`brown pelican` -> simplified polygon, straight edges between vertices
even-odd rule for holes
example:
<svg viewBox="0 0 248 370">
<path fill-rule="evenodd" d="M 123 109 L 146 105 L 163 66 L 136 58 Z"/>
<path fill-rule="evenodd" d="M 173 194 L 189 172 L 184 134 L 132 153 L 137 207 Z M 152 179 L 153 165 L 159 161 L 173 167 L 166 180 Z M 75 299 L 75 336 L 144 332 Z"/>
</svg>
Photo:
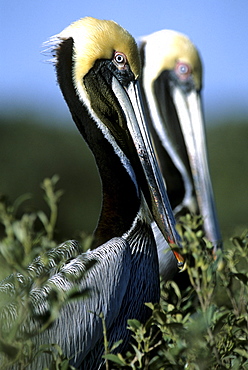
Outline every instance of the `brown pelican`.
<svg viewBox="0 0 248 370">
<path fill-rule="evenodd" d="M 166 185 L 169 199 L 176 217 L 189 212 L 194 214 L 199 213 L 203 219 L 203 225 L 206 237 L 213 243 L 214 249 L 221 244 L 221 239 L 208 164 L 204 122 L 201 97 L 202 81 L 202 63 L 197 49 L 185 35 L 171 30 L 162 30 L 141 38 L 139 46 L 142 60 L 142 88 L 150 118 L 151 130 L 156 151 Z M 155 225 L 154 230 L 157 240 L 160 265 L 160 273 L 167 278 L 173 268 L 174 259 L 170 253 L 163 253 L 166 246 L 163 241 L 159 241 L 159 232 Z"/>
<path fill-rule="evenodd" d="M 67 276 L 77 275 L 84 270 L 86 262 L 93 260 L 97 263 L 91 268 L 84 279 L 80 279 L 76 286 L 80 290 L 89 289 L 89 297 L 66 304 L 62 309 L 59 316 L 50 328 L 35 337 L 36 344 L 55 343 L 60 345 L 73 366 L 82 369 L 99 369 L 104 362 L 103 334 L 101 313 L 105 319 L 110 346 L 119 339 L 124 340 L 117 350 L 124 351 L 130 338 L 130 334 L 126 328 L 128 318 L 135 318 L 143 322 L 149 317 L 149 310 L 143 303 L 148 302 L 157 302 L 159 298 L 159 275 L 157 250 L 150 224 L 155 221 L 168 243 L 179 244 L 179 238 L 175 229 L 175 222 L 147 129 L 137 79 L 140 73 L 140 63 L 138 50 L 135 41 L 129 33 L 114 22 L 87 17 L 75 22 L 50 40 L 59 85 L 77 127 L 93 152 L 102 182 L 103 201 L 99 222 L 95 232 L 94 249 L 85 254 L 80 254 L 58 269 L 51 262 L 51 267 L 55 268 L 46 284 L 41 287 L 34 286 L 30 295 L 33 308 L 37 316 L 49 311 L 48 295 L 53 286 L 65 293 L 73 284 Z M 34 362 L 33 369 L 48 365 L 48 359 L 43 357 Z M 33 273 L 41 268 L 39 259 L 28 268 Z M 72 250 L 78 250 L 76 242 L 67 242 Z M 66 249 L 66 245 L 59 246 L 59 251 Z M 179 267 L 182 261 L 176 252 L 175 257 L 179 259 Z"/>
</svg>

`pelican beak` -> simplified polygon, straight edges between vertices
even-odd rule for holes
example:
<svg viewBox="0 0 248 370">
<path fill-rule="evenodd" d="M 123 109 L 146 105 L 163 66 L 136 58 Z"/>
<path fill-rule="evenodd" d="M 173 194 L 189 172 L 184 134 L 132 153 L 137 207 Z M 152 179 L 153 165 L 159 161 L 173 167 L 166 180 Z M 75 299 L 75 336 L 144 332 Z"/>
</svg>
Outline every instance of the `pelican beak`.
<svg viewBox="0 0 248 370">
<path fill-rule="evenodd" d="M 142 189 L 151 212 L 154 219 L 166 240 L 170 244 L 180 246 L 180 238 L 175 227 L 175 220 L 165 187 L 164 183 L 152 145 L 150 135 L 148 130 L 142 102 L 141 98 L 141 94 L 138 80 L 131 81 L 128 86 L 124 88 L 114 77 L 112 83 L 112 88 L 122 108 L 127 120 L 127 126 L 137 153 L 148 187 L 149 191 L 147 191 L 147 187 Z M 173 252 L 177 260 L 178 266 L 181 269 L 184 263 L 182 258 L 179 253 Z"/>
<path fill-rule="evenodd" d="M 192 174 L 195 190 L 200 212 L 203 217 L 204 228 L 207 238 L 213 243 L 214 249 L 221 245 L 221 236 L 216 211 L 212 186 L 209 172 L 207 155 L 205 131 L 201 99 L 200 95 L 197 91 L 193 89 L 189 92 L 185 92 L 178 86 L 173 85 L 171 88 L 171 92 L 184 140 L 188 156 Z"/>
</svg>

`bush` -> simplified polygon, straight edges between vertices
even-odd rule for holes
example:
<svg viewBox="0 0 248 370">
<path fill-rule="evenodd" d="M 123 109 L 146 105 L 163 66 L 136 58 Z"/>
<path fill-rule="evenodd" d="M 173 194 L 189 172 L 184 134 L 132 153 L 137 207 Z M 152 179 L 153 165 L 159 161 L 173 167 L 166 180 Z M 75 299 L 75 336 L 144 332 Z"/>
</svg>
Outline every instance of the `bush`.
<svg viewBox="0 0 248 370">
<path fill-rule="evenodd" d="M 108 348 L 107 331 L 105 335 L 106 369 L 122 368 L 129 369 L 248 369 L 248 317 L 247 310 L 248 284 L 248 251 L 247 232 L 226 242 L 224 250 L 213 254 L 211 244 L 201 235 L 201 218 L 188 215 L 181 219 L 178 228 L 183 240 L 183 248 L 182 253 L 185 258 L 190 286 L 181 290 L 175 281 L 161 282 L 161 299 L 159 304 L 147 303 L 151 310 L 151 316 L 145 325 L 131 319 L 126 324 L 132 332 L 132 341 L 126 354 L 113 354 L 113 348 Z M 41 346 L 38 353 L 34 353 L 31 339 L 37 332 L 20 336 L 20 329 L 25 321 L 27 315 L 31 311 L 29 297 L 32 279 L 37 279 L 36 284 L 42 285 L 47 281 L 50 261 L 47 257 L 49 253 L 53 260 L 61 263 L 68 258 L 66 251 L 67 245 L 59 249 L 53 249 L 58 244 L 54 239 L 54 233 L 58 212 L 58 205 L 62 192 L 55 189 L 58 179 L 55 175 L 53 178 L 44 180 L 42 187 L 50 210 L 49 217 L 44 212 L 26 213 L 17 219 L 16 215 L 18 207 L 25 198 L 21 197 L 12 205 L 3 197 L 0 203 L 0 222 L 4 235 L 0 243 L 1 280 L 13 272 L 15 277 L 6 289 L 6 279 L 2 285 L 0 300 L 1 317 L 5 315 L 0 327 L 0 347 L 5 362 L 1 365 L 17 363 L 20 369 L 24 368 L 29 360 L 43 352 L 51 354 L 51 369 L 68 369 L 72 368 L 59 347 L 55 345 Z M 44 317 L 43 326 L 40 330 L 44 330 L 57 316 L 62 305 L 72 299 L 79 299 L 75 290 L 62 297 L 55 290 L 51 296 L 51 311 L 48 317 Z M 35 276 L 26 270 L 35 258 L 42 262 L 39 266 L 43 273 Z M 84 237 L 81 241 L 82 247 L 77 246 L 69 252 L 71 257 L 87 249 L 90 239 Z M 17 307 L 23 307 L 16 315 Z M 8 327 L 10 317 L 13 323 Z M 16 294 L 13 301 L 13 289 Z M 118 350 L 118 343 L 113 347 Z M 11 306 L 12 310 L 4 310 Z M 25 280 L 25 289 L 22 288 Z"/>
<path fill-rule="evenodd" d="M 188 274 L 191 286 L 181 291 L 175 282 L 171 281 L 161 285 L 161 301 L 158 305 L 146 304 L 152 309 L 152 315 L 145 325 L 141 325 L 137 320 L 129 320 L 128 327 L 133 333 L 132 349 L 124 357 L 120 355 L 107 354 L 106 358 L 115 363 L 116 368 L 147 369 L 155 370 L 160 369 L 192 369 L 196 370 L 211 369 L 248 369 L 248 315 L 247 310 L 248 284 L 248 246 L 247 231 L 240 236 L 232 238 L 231 243 L 224 252 L 219 251 L 213 256 L 211 244 L 203 238 L 198 228 L 199 218 L 188 215 L 181 219 L 179 228 L 184 241 L 183 246 L 183 254 L 186 260 Z"/>
</svg>

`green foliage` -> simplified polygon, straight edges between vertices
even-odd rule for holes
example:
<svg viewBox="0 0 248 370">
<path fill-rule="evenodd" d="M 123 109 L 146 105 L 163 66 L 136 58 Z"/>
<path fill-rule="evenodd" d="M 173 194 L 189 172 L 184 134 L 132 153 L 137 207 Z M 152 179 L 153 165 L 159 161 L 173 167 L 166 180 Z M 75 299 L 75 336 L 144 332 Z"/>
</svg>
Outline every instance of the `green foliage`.
<svg viewBox="0 0 248 370">
<path fill-rule="evenodd" d="M 179 288 L 175 281 L 161 283 L 161 299 L 159 304 L 146 303 L 151 310 L 151 317 L 144 325 L 135 320 L 128 320 L 127 327 L 133 333 L 128 353 L 117 354 L 120 341 L 110 348 L 107 340 L 108 334 L 103 320 L 106 369 L 150 369 L 154 370 L 171 369 L 188 369 L 192 370 L 217 369 L 248 369 L 248 319 L 247 308 L 248 286 L 248 237 L 246 232 L 225 242 L 224 250 L 213 254 L 211 245 L 204 237 L 201 230 L 201 218 L 188 215 L 181 219 L 177 229 L 182 236 L 183 244 L 182 253 L 186 261 L 186 272 L 179 273 L 180 277 L 187 273 L 191 286 L 184 290 Z M 58 176 L 52 178 L 44 180 L 42 186 L 50 211 L 48 215 L 41 211 L 26 213 L 17 216 L 18 209 L 26 197 L 20 197 L 13 205 L 3 197 L 0 202 L 0 225 L 4 231 L 0 244 L 1 280 L 11 272 L 21 274 L 26 284 L 22 284 L 18 278 L 13 279 L 16 295 L 14 299 L 8 290 L 0 292 L 0 309 L 1 313 L 8 304 L 13 304 L 13 313 L 18 306 L 19 310 L 11 326 L 6 319 L 2 321 L 0 329 L 0 351 L 5 354 L 5 363 L 10 365 L 17 362 L 20 369 L 24 369 L 30 359 L 43 353 L 50 355 L 52 369 L 72 369 L 58 345 L 43 345 L 35 352 L 32 342 L 32 335 L 36 335 L 39 330 L 45 330 L 58 315 L 62 306 L 72 299 L 82 299 L 87 292 L 82 293 L 72 289 L 64 294 L 56 290 L 51 290 L 49 315 L 43 318 L 42 327 L 32 332 L 27 332 L 20 336 L 20 329 L 28 315 L 33 314 L 29 299 L 29 292 L 33 281 L 39 286 L 46 284 L 49 274 L 49 259 L 54 259 L 57 264 L 64 262 L 66 257 L 64 253 L 69 245 L 64 245 L 63 250 L 55 248 L 57 244 L 54 235 L 58 213 L 58 204 L 63 192 L 56 190 Z M 27 267 L 38 255 L 39 257 L 41 273 L 36 276 L 27 271 Z M 74 251 L 74 256 L 88 248 L 89 241 L 87 237 L 82 248 Z"/>
<path fill-rule="evenodd" d="M 16 215 L 18 208 L 25 197 L 20 198 L 12 205 L 4 196 L 0 201 L 0 223 L 4 228 L 3 237 L 0 242 L 0 264 L 1 280 L 5 277 L 0 286 L 0 311 L 1 315 L 0 336 L 0 352 L 5 355 L 0 357 L 1 369 L 18 362 L 19 369 L 24 369 L 31 359 L 43 353 L 49 354 L 51 358 L 51 369 L 72 369 L 58 345 L 44 345 L 35 351 L 31 338 L 40 332 L 47 329 L 58 316 L 62 306 L 71 300 L 82 298 L 87 295 L 87 291 L 79 291 L 73 288 L 65 292 L 49 285 L 50 289 L 47 299 L 49 306 L 49 311 L 39 317 L 40 325 L 32 325 L 30 329 L 26 323 L 26 318 L 34 316 L 34 308 L 30 299 L 30 291 L 33 286 L 42 287 L 47 283 L 51 266 L 55 264 L 58 269 L 69 258 L 76 256 L 87 248 L 88 239 L 85 240 L 86 245 L 81 246 L 77 245 L 73 250 L 69 241 L 58 247 L 54 237 L 54 231 L 56 226 L 58 211 L 58 204 L 63 191 L 55 189 L 58 181 L 58 176 L 54 176 L 50 179 L 45 179 L 41 185 L 44 192 L 44 197 L 51 211 L 48 216 L 42 211 L 22 214 L 19 219 Z M 82 274 L 65 277 L 75 283 L 82 278 Z M 85 273 L 92 265 L 86 266 Z M 33 265 L 33 269 L 26 268 Z"/>
<path fill-rule="evenodd" d="M 128 320 L 128 328 L 133 332 L 132 349 L 125 355 L 115 354 L 105 356 L 114 368 L 147 369 L 157 370 L 168 369 L 190 369 L 194 370 L 213 369 L 248 369 L 248 316 L 247 311 L 248 289 L 248 273 L 247 269 L 248 257 L 248 232 L 232 239 L 232 247 L 223 252 L 219 250 L 214 256 L 210 243 L 204 239 L 199 231 L 199 218 L 187 216 L 181 219 L 180 231 L 183 236 L 183 252 L 187 265 L 187 272 L 192 286 L 181 292 L 176 283 L 172 281 L 165 284 L 161 283 L 161 302 L 155 305 L 147 303 L 151 310 L 151 317 L 144 326 L 136 320 Z"/>
<path fill-rule="evenodd" d="M 24 213 L 18 220 L 17 215 L 18 209 L 27 196 L 24 196 L 17 199 L 12 206 L 6 197 L 2 197 L 0 200 L 0 221 L 4 228 L 4 235 L 0 243 L 1 261 L 1 265 L 10 268 L 10 272 L 16 272 L 25 273 L 27 266 L 32 262 L 35 257 L 56 246 L 56 243 L 53 239 L 57 218 L 57 206 L 62 193 L 63 192 L 54 190 L 58 180 L 58 176 L 54 176 L 50 179 L 45 179 L 41 185 L 45 193 L 45 199 L 50 208 L 50 215 L 49 217 L 42 211 L 28 213 Z M 38 232 L 37 230 L 37 223 L 40 219 L 42 226 Z M 2 270 L 0 274 L 4 274 Z"/>
</svg>

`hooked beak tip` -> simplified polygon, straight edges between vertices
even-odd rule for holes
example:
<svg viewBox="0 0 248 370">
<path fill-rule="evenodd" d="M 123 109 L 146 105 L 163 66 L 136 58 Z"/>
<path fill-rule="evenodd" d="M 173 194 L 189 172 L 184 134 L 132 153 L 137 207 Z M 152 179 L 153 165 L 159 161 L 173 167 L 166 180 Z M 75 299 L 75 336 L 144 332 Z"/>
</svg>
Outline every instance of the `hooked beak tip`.
<svg viewBox="0 0 248 370">
<path fill-rule="evenodd" d="M 172 251 L 177 261 L 177 265 L 179 270 L 180 270 L 180 272 L 184 271 L 186 268 L 186 264 L 183 257 L 182 258 L 181 254 L 176 251 L 172 249 Z"/>
</svg>

